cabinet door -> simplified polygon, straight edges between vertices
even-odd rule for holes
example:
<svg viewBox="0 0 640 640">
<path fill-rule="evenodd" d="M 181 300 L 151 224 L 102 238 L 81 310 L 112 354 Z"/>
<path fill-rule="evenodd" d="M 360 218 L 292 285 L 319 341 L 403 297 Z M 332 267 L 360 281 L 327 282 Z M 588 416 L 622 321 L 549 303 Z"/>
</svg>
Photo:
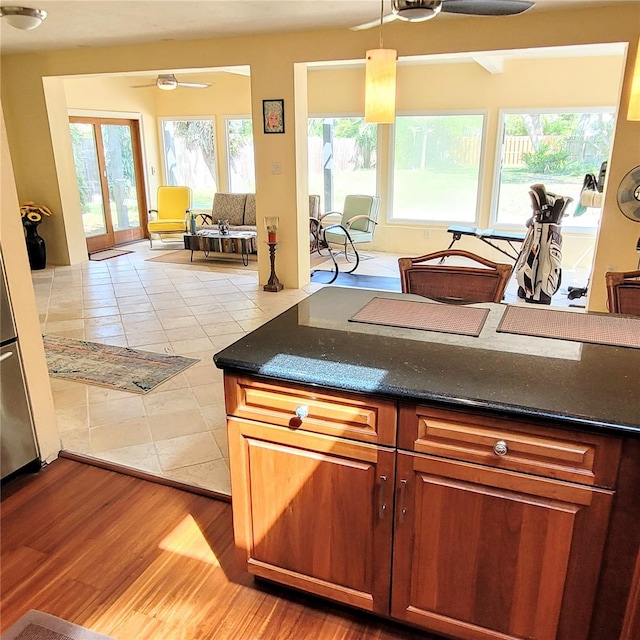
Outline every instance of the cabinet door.
<svg viewBox="0 0 640 640">
<path fill-rule="evenodd" d="M 239 419 L 229 418 L 228 423 L 235 539 L 237 547 L 250 572 L 256 575 L 371 611 L 388 614 L 389 600 L 393 498 L 394 451 L 373 445 Z"/>
<path fill-rule="evenodd" d="M 510 639 L 549 640 L 583 640 L 587 636 L 612 496 L 611 492 L 575 484 L 462 462 L 399 452 L 397 464 L 396 528 L 393 559 L 392 616 L 463 640 Z"/>
</svg>

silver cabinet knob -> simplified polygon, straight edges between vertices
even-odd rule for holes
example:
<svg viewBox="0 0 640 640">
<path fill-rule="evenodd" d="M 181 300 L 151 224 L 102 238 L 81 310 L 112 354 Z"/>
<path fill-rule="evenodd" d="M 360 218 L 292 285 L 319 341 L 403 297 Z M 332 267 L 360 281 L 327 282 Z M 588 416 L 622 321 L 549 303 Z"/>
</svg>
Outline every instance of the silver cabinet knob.
<svg viewBox="0 0 640 640">
<path fill-rule="evenodd" d="M 499 456 L 503 456 L 507 455 L 508 451 L 508 448 L 506 442 L 502 440 L 498 440 L 495 444 L 493 448 L 494 453 Z"/>
<path fill-rule="evenodd" d="M 295 410 L 295 414 L 297 418 L 301 420 L 305 418 L 309 415 L 309 407 L 305 405 L 299 405 Z"/>
</svg>

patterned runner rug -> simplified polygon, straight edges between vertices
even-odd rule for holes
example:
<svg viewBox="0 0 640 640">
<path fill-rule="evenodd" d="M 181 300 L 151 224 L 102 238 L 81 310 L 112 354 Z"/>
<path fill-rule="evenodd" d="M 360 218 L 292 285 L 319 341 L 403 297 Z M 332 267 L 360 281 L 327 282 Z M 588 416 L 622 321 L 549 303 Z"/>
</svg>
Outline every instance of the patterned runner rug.
<svg viewBox="0 0 640 640">
<path fill-rule="evenodd" d="M 19 620 L 1 636 L 1 640 L 112 640 L 111 638 L 74 624 L 52 615 L 35 610 L 31 610 Z"/>
<path fill-rule="evenodd" d="M 46 334 L 43 338 L 48 368 L 50 376 L 137 393 L 144 394 L 199 361 L 198 359 L 145 351 L 78 340 Z"/>
<path fill-rule="evenodd" d="M 640 348 L 640 318 L 610 314 L 591 314 L 517 306 L 509 306 L 505 312 L 497 329 L 500 332 L 539 337 L 559 339 L 607 345 Z"/>
<path fill-rule="evenodd" d="M 422 302 L 375 297 L 349 319 L 351 321 L 388 326 L 426 330 L 478 337 L 489 313 L 488 309 L 443 304 L 431 302 Z"/>
</svg>

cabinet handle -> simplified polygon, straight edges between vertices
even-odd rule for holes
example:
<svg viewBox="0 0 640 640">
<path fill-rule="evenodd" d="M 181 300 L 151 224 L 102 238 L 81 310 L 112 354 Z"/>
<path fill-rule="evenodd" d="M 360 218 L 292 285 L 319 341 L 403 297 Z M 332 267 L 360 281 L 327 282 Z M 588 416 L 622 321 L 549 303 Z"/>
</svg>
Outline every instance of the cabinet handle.
<svg viewBox="0 0 640 640">
<path fill-rule="evenodd" d="M 493 448 L 494 453 L 499 456 L 503 456 L 507 455 L 508 451 L 508 447 L 505 441 L 504 440 L 500 440 L 495 443 L 495 444 Z"/>
<path fill-rule="evenodd" d="M 13 356 L 13 352 L 9 351 L 7 352 L 6 352 L 0 356 L 0 362 L 1 362 Z"/>
<path fill-rule="evenodd" d="M 404 522 L 405 515 L 407 511 L 405 507 L 405 492 L 407 485 L 407 480 L 403 478 L 400 482 L 400 512 L 399 519 L 400 523 Z"/>
<path fill-rule="evenodd" d="M 301 420 L 305 418 L 309 415 L 309 407 L 305 405 L 299 405 L 295 410 L 295 414 L 297 418 Z"/>
<path fill-rule="evenodd" d="M 385 492 L 387 477 L 385 474 L 380 476 L 379 501 L 379 518 L 383 520 L 386 510 L 387 506 L 385 502 Z"/>
</svg>

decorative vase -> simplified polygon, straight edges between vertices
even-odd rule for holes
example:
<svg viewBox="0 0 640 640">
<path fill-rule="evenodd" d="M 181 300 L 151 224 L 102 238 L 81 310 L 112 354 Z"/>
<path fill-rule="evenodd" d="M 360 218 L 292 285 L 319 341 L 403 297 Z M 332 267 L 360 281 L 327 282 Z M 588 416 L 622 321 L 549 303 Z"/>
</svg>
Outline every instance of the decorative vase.
<svg viewBox="0 0 640 640">
<path fill-rule="evenodd" d="M 46 268 L 46 247 L 44 239 L 37 233 L 37 225 L 25 226 L 26 232 L 26 244 L 30 266 L 32 270 L 38 270 Z"/>
</svg>

